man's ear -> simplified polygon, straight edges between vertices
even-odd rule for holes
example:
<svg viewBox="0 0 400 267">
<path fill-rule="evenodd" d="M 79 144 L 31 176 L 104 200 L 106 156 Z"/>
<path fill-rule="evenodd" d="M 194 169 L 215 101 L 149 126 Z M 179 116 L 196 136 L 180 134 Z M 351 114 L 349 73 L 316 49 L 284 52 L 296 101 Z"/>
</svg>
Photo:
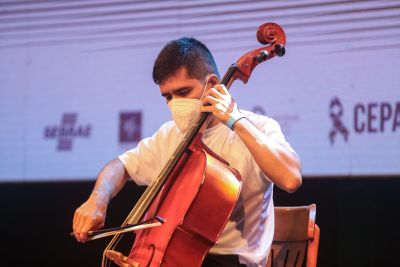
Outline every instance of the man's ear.
<svg viewBox="0 0 400 267">
<path fill-rule="evenodd" d="M 218 76 L 215 74 L 208 74 L 210 75 L 208 81 L 209 79 L 209 83 L 211 83 L 212 87 L 218 84 L 220 84 L 220 82 Z"/>
</svg>

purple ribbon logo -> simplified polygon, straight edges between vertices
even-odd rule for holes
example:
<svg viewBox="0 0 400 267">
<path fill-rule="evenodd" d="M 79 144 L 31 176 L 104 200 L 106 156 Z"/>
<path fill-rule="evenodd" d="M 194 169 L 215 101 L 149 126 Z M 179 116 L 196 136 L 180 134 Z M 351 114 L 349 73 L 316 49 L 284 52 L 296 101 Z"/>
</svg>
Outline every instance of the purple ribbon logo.
<svg viewBox="0 0 400 267">
<path fill-rule="evenodd" d="M 335 140 L 337 133 L 339 133 L 343 135 L 345 141 L 347 142 L 349 133 L 348 129 L 346 128 L 341 120 L 341 118 L 343 115 L 343 109 L 342 105 L 340 101 L 337 97 L 335 97 L 331 100 L 330 105 L 330 116 L 333 122 L 333 126 L 332 129 L 329 134 L 329 138 L 332 145 L 333 144 Z"/>
</svg>

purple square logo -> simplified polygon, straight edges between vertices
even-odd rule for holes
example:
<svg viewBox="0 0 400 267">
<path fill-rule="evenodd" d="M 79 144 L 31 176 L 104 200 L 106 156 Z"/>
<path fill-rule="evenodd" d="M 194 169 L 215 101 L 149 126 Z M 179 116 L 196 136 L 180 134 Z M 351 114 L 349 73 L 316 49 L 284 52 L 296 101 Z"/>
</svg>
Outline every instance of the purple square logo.
<svg viewBox="0 0 400 267">
<path fill-rule="evenodd" d="M 142 120 L 142 116 L 141 112 L 121 112 L 120 114 L 119 133 L 119 142 L 122 143 L 138 142 L 141 140 Z"/>
</svg>

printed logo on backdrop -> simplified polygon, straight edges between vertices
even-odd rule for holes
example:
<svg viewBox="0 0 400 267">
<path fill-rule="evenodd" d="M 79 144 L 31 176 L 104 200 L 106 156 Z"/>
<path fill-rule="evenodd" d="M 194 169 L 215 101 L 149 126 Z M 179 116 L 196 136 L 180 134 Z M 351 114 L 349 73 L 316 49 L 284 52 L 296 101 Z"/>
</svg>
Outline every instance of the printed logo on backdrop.
<svg viewBox="0 0 400 267">
<path fill-rule="evenodd" d="M 300 119 L 299 115 L 295 114 L 276 114 L 269 116 L 272 118 L 276 120 L 279 124 L 281 128 L 283 133 L 287 136 L 291 134 L 292 128 L 294 124 L 298 123 Z M 265 109 L 261 106 L 254 106 L 252 110 L 252 112 L 253 112 L 260 115 L 266 115 L 266 113 Z"/>
<path fill-rule="evenodd" d="M 353 111 L 352 125 L 353 125 L 352 131 L 356 134 L 379 134 L 400 132 L 400 101 L 395 102 L 377 102 L 357 103 L 351 108 Z M 341 134 L 347 143 L 350 133 L 350 128 L 346 127 L 342 121 L 344 114 L 344 107 L 338 97 L 334 97 L 330 103 L 330 115 L 332 122 L 332 129 L 329 134 L 329 138 L 332 145 L 335 141 L 337 136 Z"/>
<path fill-rule="evenodd" d="M 330 105 L 330 115 L 332 122 L 332 129 L 329 134 L 329 139 L 332 145 L 333 144 L 334 144 L 336 136 L 340 134 L 344 139 L 346 143 L 348 140 L 349 131 L 342 121 L 343 113 L 343 107 L 341 101 L 336 97 L 335 97 L 331 100 Z"/>
<path fill-rule="evenodd" d="M 359 134 L 368 133 L 393 133 L 399 131 L 400 133 L 400 101 L 391 103 L 389 102 L 383 102 L 357 103 L 354 107 L 354 128 L 355 132 Z"/>
<path fill-rule="evenodd" d="M 121 112 L 120 114 L 119 129 L 119 141 L 121 144 L 138 142 L 141 140 L 142 124 L 142 116 L 141 112 Z"/>
<path fill-rule="evenodd" d="M 83 124 L 77 124 L 78 114 L 76 113 L 63 113 L 60 125 L 56 126 L 46 126 L 44 130 L 44 139 L 57 139 L 57 151 L 71 151 L 73 147 L 73 142 L 75 138 L 89 138 L 91 133 L 92 126 L 89 124 L 81 125 Z"/>
</svg>

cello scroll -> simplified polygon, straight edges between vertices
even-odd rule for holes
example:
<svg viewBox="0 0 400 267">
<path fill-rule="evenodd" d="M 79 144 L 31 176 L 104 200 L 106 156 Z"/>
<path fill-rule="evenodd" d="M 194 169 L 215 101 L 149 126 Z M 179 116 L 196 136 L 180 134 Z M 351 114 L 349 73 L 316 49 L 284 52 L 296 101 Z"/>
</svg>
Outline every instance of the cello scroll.
<svg viewBox="0 0 400 267">
<path fill-rule="evenodd" d="M 286 36 L 282 28 L 278 24 L 272 23 L 265 23 L 258 28 L 256 36 L 258 41 L 265 46 L 258 48 L 247 53 L 240 58 L 232 67 L 235 67 L 235 72 L 227 84 L 231 84 L 233 80 L 238 79 L 246 84 L 253 70 L 257 65 L 270 59 L 276 56 L 283 56 L 285 53 Z"/>
</svg>

